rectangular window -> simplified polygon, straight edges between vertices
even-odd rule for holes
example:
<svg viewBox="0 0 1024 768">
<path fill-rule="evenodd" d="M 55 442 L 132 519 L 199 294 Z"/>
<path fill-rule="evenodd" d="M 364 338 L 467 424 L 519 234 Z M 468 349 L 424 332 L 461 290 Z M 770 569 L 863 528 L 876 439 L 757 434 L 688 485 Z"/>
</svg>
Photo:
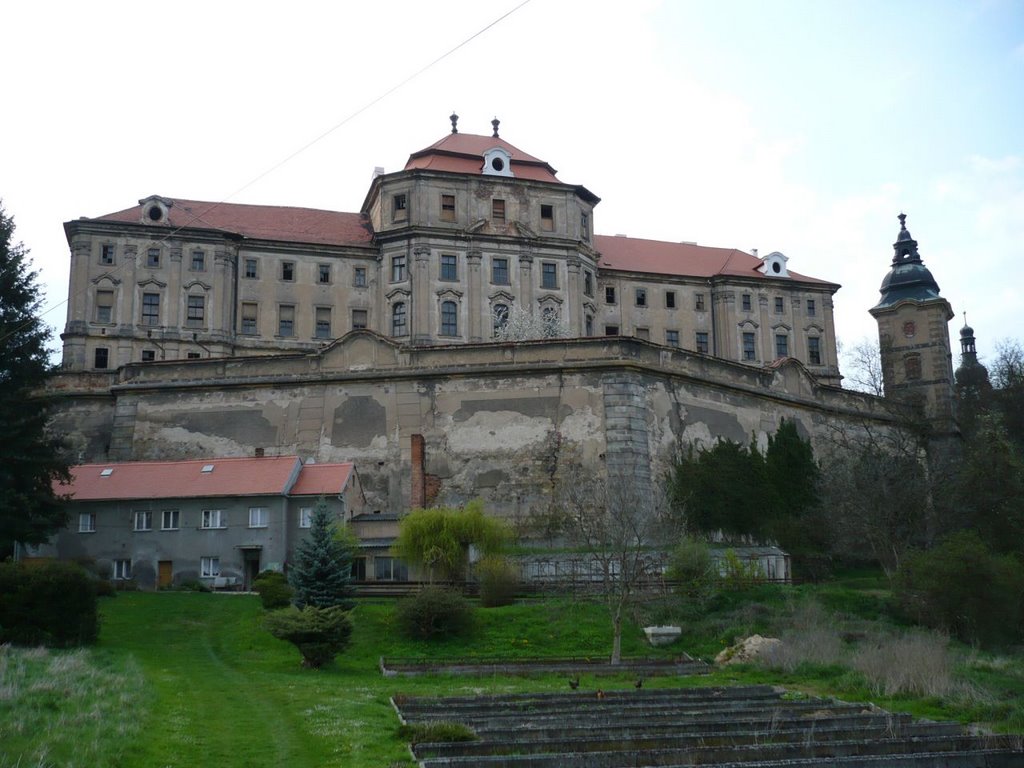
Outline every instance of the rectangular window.
<svg viewBox="0 0 1024 768">
<path fill-rule="evenodd" d="M 318 264 L 318 282 L 321 284 L 329 284 L 331 281 L 331 264 Z"/>
<path fill-rule="evenodd" d="M 332 338 L 331 329 L 331 307 L 317 307 L 315 310 L 315 338 L 320 339 L 328 339 Z"/>
<path fill-rule="evenodd" d="M 158 268 L 160 265 L 160 248 L 150 248 L 147 252 L 146 266 L 150 268 Z"/>
<path fill-rule="evenodd" d="M 112 290 L 98 290 L 96 293 L 96 310 L 95 314 L 97 323 L 109 324 L 112 322 L 113 304 L 113 300 L 114 294 Z"/>
<path fill-rule="evenodd" d="M 401 337 L 406 336 L 408 332 L 407 327 L 407 319 L 406 304 L 403 302 L 398 302 L 392 306 L 392 335 L 396 337 Z"/>
<path fill-rule="evenodd" d="M 676 330 L 666 330 L 666 345 L 673 347 L 679 347 L 679 332 Z"/>
<path fill-rule="evenodd" d="M 589 241 L 590 237 L 589 222 L 589 217 L 587 213 L 582 213 L 580 219 L 580 230 L 581 238 L 585 241 Z"/>
<path fill-rule="evenodd" d="M 192 271 L 205 271 L 205 252 L 202 250 L 193 250 L 191 256 L 191 265 L 190 267 Z"/>
<path fill-rule="evenodd" d="M 353 581 L 361 582 L 362 581 L 366 581 L 366 574 L 367 558 L 363 557 L 354 557 L 352 561 L 351 576 Z"/>
<path fill-rule="evenodd" d="M 755 334 L 752 332 L 744 332 L 742 335 L 742 353 L 744 361 L 752 361 L 756 359 L 756 343 Z"/>
<path fill-rule="evenodd" d="M 310 528 L 313 510 L 313 507 L 304 507 L 299 509 L 299 528 Z"/>
<path fill-rule="evenodd" d="M 776 334 L 775 338 L 776 352 L 776 357 L 780 358 L 789 356 L 788 345 L 788 334 Z"/>
<path fill-rule="evenodd" d="M 220 566 L 219 557 L 213 556 L 202 556 L 200 574 L 201 578 L 213 578 L 220 575 Z"/>
<path fill-rule="evenodd" d="M 709 339 L 708 332 L 698 331 L 695 338 L 696 346 L 696 351 L 703 354 L 709 354 Z"/>
<path fill-rule="evenodd" d="M 458 335 L 458 309 L 455 301 L 444 301 L 441 306 L 441 325 L 440 334 L 444 336 L 454 336 Z"/>
<path fill-rule="evenodd" d="M 188 352 L 186 356 L 186 359 L 192 360 L 193 359 L 200 359 L 201 355 L 197 352 Z"/>
<path fill-rule="evenodd" d="M 393 200 L 392 221 L 404 221 L 408 219 L 407 196 L 404 192 L 393 196 Z"/>
<path fill-rule="evenodd" d="M 784 309 L 784 297 L 774 297 L 774 311 L 777 315 L 783 313 Z"/>
<path fill-rule="evenodd" d="M 246 258 L 244 264 L 244 277 L 248 279 L 256 279 L 258 276 L 258 263 L 256 259 L 252 258 Z"/>
<path fill-rule="evenodd" d="M 366 287 L 367 281 L 367 271 L 365 267 L 355 267 L 353 273 L 353 285 L 356 287 Z"/>
<path fill-rule="evenodd" d="M 816 316 L 816 304 L 815 300 L 811 299 L 807 299 L 806 304 L 806 311 L 808 316 Z"/>
<path fill-rule="evenodd" d="M 295 309 L 294 305 L 279 305 L 279 316 L 278 335 L 282 337 L 290 337 L 294 335 L 294 329 Z"/>
<path fill-rule="evenodd" d="M 636 337 L 640 339 L 646 340 L 650 340 L 650 332 L 649 328 L 643 327 L 637 327 L 635 333 Z"/>
<path fill-rule="evenodd" d="M 397 282 L 404 281 L 406 278 L 406 257 L 403 255 L 397 255 L 392 257 L 391 264 L 391 282 Z"/>
<path fill-rule="evenodd" d="M 695 311 L 705 311 L 705 295 L 702 293 L 695 293 Z"/>
<path fill-rule="evenodd" d="M 817 337 L 808 337 L 808 360 L 810 365 L 820 365 L 821 363 L 820 339 Z"/>
<path fill-rule="evenodd" d="M 142 511 L 134 511 L 134 531 L 148 531 L 152 529 L 153 517 L 152 511 L 146 510 Z"/>
<path fill-rule="evenodd" d="M 257 303 L 251 302 L 243 302 L 241 308 L 241 326 L 240 333 L 247 335 L 255 335 L 257 332 L 257 315 L 258 307 Z"/>
<path fill-rule="evenodd" d="M 676 308 L 676 291 L 666 291 L 665 296 L 665 308 L 672 309 Z"/>
<path fill-rule="evenodd" d="M 100 263 L 104 265 L 113 265 L 115 260 L 115 246 L 111 244 L 105 244 L 101 246 L 100 259 Z"/>
<path fill-rule="evenodd" d="M 131 579 L 131 559 L 116 559 L 112 561 L 112 580 L 127 580 Z"/>
<path fill-rule="evenodd" d="M 155 350 L 142 350 L 141 355 L 141 362 L 151 362 L 155 361 Z"/>
<path fill-rule="evenodd" d="M 375 574 L 376 581 L 408 581 L 408 570 L 406 564 L 397 558 L 379 556 L 374 558 Z"/>
<path fill-rule="evenodd" d="M 269 522 L 268 508 L 264 507 L 249 507 L 249 528 L 264 528 L 268 526 Z"/>
<path fill-rule="evenodd" d="M 557 280 L 557 264 L 550 262 L 542 262 L 542 288 L 549 289 L 557 289 L 558 285 Z"/>
<path fill-rule="evenodd" d="M 611 305 L 616 305 L 616 290 L 614 286 L 605 286 L 605 303 Z"/>
<path fill-rule="evenodd" d="M 492 199 L 492 220 L 496 223 L 505 223 L 505 200 L 501 199 Z"/>
<path fill-rule="evenodd" d="M 615 336 L 619 335 L 619 325 L 605 325 L 605 336 Z"/>
<path fill-rule="evenodd" d="M 554 231 L 553 205 L 541 204 L 540 209 L 541 230 L 546 231 Z"/>
<path fill-rule="evenodd" d="M 282 281 L 293 281 L 295 277 L 295 263 L 290 261 L 285 261 L 281 263 L 281 277 Z"/>
<path fill-rule="evenodd" d="M 584 270 L 584 296 L 593 297 L 593 275 L 589 270 Z"/>
<path fill-rule="evenodd" d="M 453 222 L 456 220 L 455 200 L 455 195 L 451 194 L 441 194 L 441 213 L 440 217 L 442 221 Z"/>
<path fill-rule="evenodd" d="M 148 326 L 155 326 L 159 325 L 160 309 L 160 295 L 157 293 L 144 293 L 142 298 L 141 317 L 141 324 Z"/>
<path fill-rule="evenodd" d="M 223 524 L 224 521 L 221 509 L 206 509 L 201 511 L 201 527 L 205 529 L 217 529 L 225 527 Z"/>
<path fill-rule="evenodd" d="M 205 296 L 193 296 L 191 295 L 187 297 L 187 318 L 186 325 L 189 327 L 203 327 L 205 318 Z"/>
<path fill-rule="evenodd" d="M 492 284 L 509 285 L 509 260 L 506 258 L 494 258 L 492 261 L 492 279 Z"/>
<path fill-rule="evenodd" d="M 96 532 L 96 513 L 80 513 L 79 518 L 79 532 Z"/>
<path fill-rule="evenodd" d="M 104 347 L 99 347 L 94 350 L 94 368 L 100 370 L 108 369 L 109 364 L 109 349 Z"/>
<path fill-rule="evenodd" d="M 647 293 L 645 288 L 636 288 L 635 291 L 635 305 L 639 307 L 647 307 Z"/>
<path fill-rule="evenodd" d="M 440 257 L 440 280 L 453 281 L 458 280 L 457 256 L 452 254 L 442 254 Z"/>
<path fill-rule="evenodd" d="M 368 322 L 368 311 L 364 309 L 352 309 L 352 329 L 363 329 L 367 328 Z"/>
<path fill-rule="evenodd" d="M 166 510 L 162 510 L 161 517 L 161 530 L 177 530 L 180 526 L 180 512 L 176 509 L 168 509 Z"/>
<path fill-rule="evenodd" d="M 751 311 L 752 307 L 751 296 L 750 294 L 742 294 L 741 299 L 741 305 L 743 311 Z"/>
</svg>

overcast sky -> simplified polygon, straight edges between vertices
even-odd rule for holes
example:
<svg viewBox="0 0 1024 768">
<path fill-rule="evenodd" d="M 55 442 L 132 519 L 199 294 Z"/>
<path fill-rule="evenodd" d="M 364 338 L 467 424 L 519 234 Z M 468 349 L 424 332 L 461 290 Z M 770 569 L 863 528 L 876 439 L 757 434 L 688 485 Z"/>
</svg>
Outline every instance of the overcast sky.
<svg viewBox="0 0 1024 768">
<path fill-rule="evenodd" d="M 447 135 L 453 108 L 463 133 L 490 134 L 490 119 L 501 118 L 501 138 L 553 165 L 563 182 L 584 185 L 603 199 L 595 214 L 595 232 L 786 253 L 792 270 L 842 284 L 835 303 L 839 340 L 848 346 L 878 333 L 869 313 L 890 262 L 901 210 L 927 264 L 958 316 L 949 326 L 955 353 L 965 309 L 983 358 L 992 356 L 997 340 L 1024 337 L 1024 0 L 738 0 L 668 1 L 522 0 L 359 3 L 321 2 L 14 2 L 5 4 L 0 32 L 0 70 L 5 74 L 0 125 L 0 197 L 39 269 L 50 309 L 45 319 L 59 331 L 65 321 L 68 257 L 62 222 L 122 210 L 148 195 L 359 211 L 375 166 L 399 171 L 410 154 Z M 430 64 L 515 8 L 512 13 L 434 65 Z"/>
</svg>

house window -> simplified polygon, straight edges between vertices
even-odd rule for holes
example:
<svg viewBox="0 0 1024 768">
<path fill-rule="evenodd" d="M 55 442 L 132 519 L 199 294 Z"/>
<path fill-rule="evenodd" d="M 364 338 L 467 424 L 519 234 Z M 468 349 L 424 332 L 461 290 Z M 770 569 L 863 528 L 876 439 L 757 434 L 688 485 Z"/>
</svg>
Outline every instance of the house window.
<svg viewBox="0 0 1024 768">
<path fill-rule="evenodd" d="M 365 287 L 367 283 L 367 271 L 365 267 L 355 267 L 353 273 L 353 285 L 356 287 Z"/>
<path fill-rule="evenodd" d="M 310 528 L 312 519 L 313 509 L 312 507 L 303 507 L 299 509 L 299 528 Z"/>
<path fill-rule="evenodd" d="M 320 339 L 328 339 L 332 338 L 331 329 L 331 307 L 317 307 L 315 310 L 315 338 Z"/>
<path fill-rule="evenodd" d="M 405 563 L 395 557 L 374 557 L 375 580 L 380 581 L 408 581 L 408 569 Z"/>
<path fill-rule="evenodd" d="M 741 305 L 743 311 L 751 311 L 752 307 L 751 296 L 750 294 L 742 294 L 741 299 Z"/>
<path fill-rule="evenodd" d="M 318 282 L 321 284 L 329 284 L 331 281 L 331 268 L 330 264 L 318 264 Z"/>
<path fill-rule="evenodd" d="M 451 301 L 443 301 L 441 307 L 441 335 L 448 336 L 456 336 L 458 332 L 457 313 L 457 306 L 455 302 Z"/>
<path fill-rule="evenodd" d="M 141 355 L 141 362 L 151 362 L 155 361 L 155 350 L 142 350 Z"/>
<path fill-rule="evenodd" d="M 115 258 L 115 246 L 111 244 L 101 245 L 100 258 L 100 263 L 104 265 L 113 265 Z"/>
<path fill-rule="evenodd" d="M 79 518 L 79 532 L 96 532 L 96 513 L 80 513 Z"/>
<path fill-rule="evenodd" d="M 150 248 L 147 252 L 146 266 L 150 268 L 159 268 L 160 264 L 160 248 Z"/>
<path fill-rule="evenodd" d="M 391 264 L 391 282 L 397 282 L 404 281 L 406 278 L 406 257 L 403 255 L 397 255 L 392 257 Z"/>
<path fill-rule="evenodd" d="M 454 281 L 458 279 L 457 261 L 457 256 L 452 254 L 442 254 L 440 257 L 440 279 L 447 281 Z"/>
<path fill-rule="evenodd" d="M 498 336 L 504 330 L 508 323 L 509 317 L 509 307 L 505 304 L 494 304 L 492 315 L 493 325 L 493 335 Z"/>
<path fill-rule="evenodd" d="M 705 295 L 702 293 L 695 293 L 695 311 L 705 311 Z"/>
<path fill-rule="evenodd" d="M 546 231 L 554 231 L 554 225 L 553 206 L 548 204 L 541 204 L 540 209 L 541 230 Z"/>
<path fill-rule="evenodd" d="M 190 267 L 192 271 L 205 271 L 205 252 L 202 250 L 193 250 L 191 256 L 191 263 Z"/>
<path fill-rule="evenodd" d="M 807 299 L 806 304 L 806 310 L 807 316 L 816 316 L 816 301 L 813 299 Z"/>
<path fill-rule="evenodd" d="M 367 328 L 368 322 L 368 311 L 365 309 L 353 309 L 351 314 L 352 322 L 352 329 L 363 329 Z"/>
<path fill-rule="evenodd" d="M 144 511 L 136 511 L 134 514 L 134 531 L 148 531 L 152 529 L 153 515 L 152 511 L 146 510 Z"/>
<path fill-rule="evenodd" d="M 611 305 L 616 304 L 616 290 L 614 286 L 605 286 L 605 303 Z"/>
<path fill-rule="evenodd" d="M 789 356 L 788 343 L 788 335 L 779 333 L 775 335 L 776 357 L 780 358 Z"/>
<path fill-rule="evenodd" d="M 200 359 L 201 355 L 197 352 L 188 352 L 186 356 L 186 359 L 192 360 L 193 359 Z"/>
<path fill-rule="evenodd" d="M 201 561 L 200 576 L 203 578 L 212 578 L 220 575 L 220 566 L 219 557 L 213 556 L 202 556 Z"/>
<path fill-rule="evenodd" d="M 225 527 L 221 509 L 204 509 L 201 513 L 201 528 L 208 529 L 217 529 Z"/>
<path fill-rule="evenodd" d="M 780 314 L 784 312 L 784 297 L 774 297 L 774 311 L 776 314 Z"/>
<path fill-rule="evenodd" d="M 264 507 L 249 507 L 249 528 L 264 528 L 268 526 L 269 522 L 268 508 Z"/>
<path fill-rule="evenodd" d="M 501 199 L 492 199 L 492 220 L 496 223 L 505 223 L 505 200 Z"/>
<path fill-rule="evenodd" d="M 679 334 L 678 330 L 666 330 L 666 345 L 673 347 L 679 347 Z"/>
<path fill-rule="evenodd" d="M 552 262 L 542 262 L 542 288 L 549 289 L 557 289 L 557 265 Z"/>
<path fill-rule="evenodd" d="M 180 526 L 180 512 L 176 509 L 168 509 L 162 510 L 161 517 L 161 530 L 177 530 Z"/>
<path fill-rule="evenodd" d="M 131 559 L 116 559 L 112 561 L 112 580 L 127 580 L 131 579 Z"/>
<path fill-rule="evenodd" d="M 295 263 L 290 261 L 285 261 L 281 263 L 281 281 L 293 281 L 295 276 Z"/>
<path fill-rule="evenodd" d="M 407 319 L 406 306 L 404 302 L 399 302 L 394 305 L 392 309 L 392 336 L 397 337 L 402 337 L 406 336 L 408 332 L 407 325 Z"/>
<path fill-rule="evenodd" d="M 144 293 L 142 298 L 141 317 L 141 321 L 142 325 L 151 326 L 155 326 L 159 325 L 160 294 L 156 293 Z"/>
<path fill-rule="evenodd" d="M 756 359 L 756 343 L 755 334 L 752 332 L 744 332 L 742 335 L 742 350 L 743 360 L 748 361 L 752 361 Z"/>
<path fill-rule="evenodd" d="M 250 302 L 243 302 L 241 308 L 241 333 L 247 335 L 255 335 L 257 332 L 257 304 Z"/>
<path fill-rule="evenodd" d="M 584 270 L 584 295 L 589 296 L 593 296 L 593 275 L 589 270 Z"/>
<path fill-rule="evenodd" d="M 100 370 L 107 369 L 109 365 L 109 349 L 105 347 L 99 347 L 94 350 L 94 368 Z"/>
<path fill-rule="evenodd" d="M 367 558 L 363 557 L 354 557 L 352 560 L 351 575 L 352 580 L 357 582 L 366 581 L 366 574 Z"/>
<path fill-rule="evenodd" d="M 509 284 L 509 260 L 506 258 L 494 258 L 492 261 L 492 284 L 498 284 L 505 285 Z"/>
<path fill-rule="evenodd" d="M 113 302 L 113 291 L 109 290 L 98 290 L 96 293 L 96 312 L 95 314 L 97 323 L 109 324 L 112 322 Z"/>
<path fill-rule="evenodd" d="M 696 351 L 703 354 L 708 354 L 709 350 L 709 340 L 708 333 L 703 331 L 697 331 L 695 337 Z"/>
<path fill-rule="evenodd" d="M 440 217 L 442 221 L 453 222 L 456 220 L 455 202 L 455 195 L 451 194 L 441 194 L 441 213 Z"/>
<path fill-rule="evenodd" d="M 812 365 L 820 365 L 821 363 L 820 339 L 817 337 L 808 337 L 808 362 Z"/>
<path fill-rule="evenodd" d="M 635 291 L 635 305 L 639 307 L 647 307 L 647 293 L 645 288 L 637 288 Z"/>
<path fill-rule="evenodd" d="M 580 219 L 580 228 L 581 238 L 585 241 L 589 241 L 590 237 L 589 232 L 589 217 L 587 213 L 582 213 Z"/>
<path fill-rule="evenodd" d="M 593 317 L 588 314 L 585 317 L 585 336 L 593 336 Z"/>
<path fill-rule="evenodd" d="M 638 327 L 635 332 L 636 337 L 643 340 L 650 340 L 650 332 L 649 328 L 643 327 Z"/>
<path fill-rule="evenodd" d="M 615 336 L 619 335 L 619 330 L 620 330 L 618 325 L 605 325 L 605 336 Z"/>
<path fill-rule="evenodd" d="M 393 196 L 393 200 L 392 221 L 404 221 L 408 219 L 407 196 L 404 192 Z"/>
<path fill-rule="evenodd" d="M 676 308 L 676 295 L 675 291 L 666 291 L 665 296 L 665 308 L 672 309 Z"/>
<path fill-rule="evenodd" d="M 905 378 L 908 380 L 919 380 L 922 376 L 921 356 L 918 354 L 911 354 L 904 359 L 905 371 Z"/>
<path fill-rule="evenodd" d="M 191 295 L 187 297 L 187 318 L 186 325 L 189 327 L 202 327 L 204 324 L 205 308 L 205 296 L 195 296 Z"/>
<path fill-rule="evenodd" d="M 258 277 L 258 263 L 256 259 L 252 258 L 246 258 L 244 264 L 244 277 L 248 279 L 254 279 Z"/>
<path fill-rule="evenodd" d="M 294 305 L 279 305 L 279 316 L 278 335 L 282 337 L 290 337 L 294 335 L 294 326 L 295 310 Z"/>
</svg>

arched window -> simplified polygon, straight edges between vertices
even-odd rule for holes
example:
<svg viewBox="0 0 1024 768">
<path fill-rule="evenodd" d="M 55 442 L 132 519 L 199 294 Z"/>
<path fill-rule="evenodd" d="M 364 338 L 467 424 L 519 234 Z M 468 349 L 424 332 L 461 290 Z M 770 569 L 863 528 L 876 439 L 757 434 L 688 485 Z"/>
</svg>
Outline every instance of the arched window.
<svg viewBox="0 0 1024 768">
<path fill-rule="evenodd" d="M 492 314 L 493 328 L 493 335 L 496 336 L 507 326 L 509 318 L 509 308 L 507 304 L 500 303 L 494 305 Z"/>
<path fill-rule="evenodd" d="M 407 321 L 406 306 L 404 302 L 398 302 L 392 306 L 392 335 L 396 337 L 406 336 L 408 334 L 407 325 Z"/>
<path fill-rule="evenodd" d="M 458 335 L 458 312 L 456 303 L 453 301 L 444 301 L 441 305 L 441 328 L 440 333 L 444 336 L 454 336 Z"/>
</svg>

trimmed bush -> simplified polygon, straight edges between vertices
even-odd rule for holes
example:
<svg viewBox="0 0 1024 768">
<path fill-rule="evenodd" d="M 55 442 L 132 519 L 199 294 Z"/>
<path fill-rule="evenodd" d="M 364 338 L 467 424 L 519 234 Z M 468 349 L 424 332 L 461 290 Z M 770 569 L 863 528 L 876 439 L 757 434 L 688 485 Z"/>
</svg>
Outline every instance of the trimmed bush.
<svg viewBox="0 0 1024 768">
<path fill-rule="evenodd" d="M 676 547 L 671 554 L 666 573 L 667 578 L 676 583 L 675 591 L 684 600 L 699 607 L 705 606 L 717 593 L 720 581 L 717 566 L 706 543 L 690 537 L 685 537 Z"/>
<path fill-rule="evenodd" d="M 253 589 L 259 596 L 264 609 L 271 610 L 287 607 L 291 602 L 294 592 L 285 574 L 275 571 L 262 571 L 253 582 Z"/>
<path fill-rule="evenodd" d="M 308 606 L 302 609 L 291 606 L 268 614 L 264 621 L 265 627 L 274 637 L 292 643 L 300 651 L 303 667 L 318 668 L 329 663 L 350 644 L 352 625 L 348 612 L 338 606 L 323 608 Z"/>
<path fill-rule="evenodd" d="M 515 568 L 505 557 L 498 555 L 488 555 L 481 559 L 475 566 L 475 572 L 479 583 L 480 593 L 480 602 L 483 607 L 496 607 L 514 604 L 518 583 L 518 575 Z"/>
<path fill-rule="evenodd" d="M 93 643 L 97 639 L 99 628 L 96 585 L 95 579 L 80 566 L 73 563 L 53 561 L 29 567 L 16 563 L 0 563 L 0 643 L 8 642 L 17 645 L 44 645 L 52 647 L 69 647 Z"/>
<path fill-rule="evenodd" d="M 447 589 L 430 586 L 407 598 L 401 599 L 396 608 L 396 618 L 399 629 L 408 638 L 423 640 L 464 635 L 472 628 L 473 620 L 472 607 L 462 595 Z"/>
</svg>

